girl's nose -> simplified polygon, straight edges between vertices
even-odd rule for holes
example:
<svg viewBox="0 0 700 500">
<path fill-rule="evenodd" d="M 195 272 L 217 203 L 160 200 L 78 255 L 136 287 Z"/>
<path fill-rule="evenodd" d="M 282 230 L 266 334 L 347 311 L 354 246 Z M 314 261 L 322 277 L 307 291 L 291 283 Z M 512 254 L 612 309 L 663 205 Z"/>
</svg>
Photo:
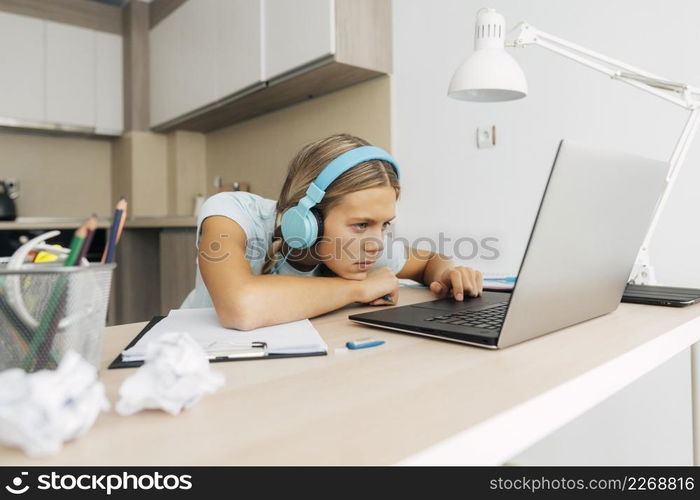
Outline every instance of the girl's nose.
<svg viewBox="0 0 700 500">
<path fill-rule="evenodd" d="M 376 237 L 372 237 L 364 241 L 364 250 L 366 254 L 372 255 L 380 253 L 383 249 L 383 242 L 381 238 Z"/>
</svg>

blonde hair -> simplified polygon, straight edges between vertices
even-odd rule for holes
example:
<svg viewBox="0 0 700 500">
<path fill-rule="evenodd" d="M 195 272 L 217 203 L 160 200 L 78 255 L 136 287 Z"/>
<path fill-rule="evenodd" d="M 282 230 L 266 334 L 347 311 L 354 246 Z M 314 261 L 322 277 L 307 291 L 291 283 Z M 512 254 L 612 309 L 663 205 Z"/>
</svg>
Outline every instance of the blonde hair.
<svg viewBox="0 0 700 500">
<path fill-rule="evenodd" d="M 370 145 L 366 140 L 347 134 L 337 134 L 307 144 L 294 156 L 289 165 L 287 175 L 276 205 L 275 229 L 272 240 L 267 251 L 261 274 L 269 274 L 280 259 L 283 242 L 280 225 L 283 212 L 298 203 L 305 194 L 308 187 L 331 161 L 343 153 L 358 147 Z M 393 167 L 390 163 L 380 160 L 371 160 L 359 164 L 346 171 L 330 184 L 321 202 L 315 206 L 324 217 L 333 206 L 341 201 L 344 196 L 350 193 L 374 187 L 393 186 L 398 200 L 400 193 L 400 185 Z"/>
</svg>

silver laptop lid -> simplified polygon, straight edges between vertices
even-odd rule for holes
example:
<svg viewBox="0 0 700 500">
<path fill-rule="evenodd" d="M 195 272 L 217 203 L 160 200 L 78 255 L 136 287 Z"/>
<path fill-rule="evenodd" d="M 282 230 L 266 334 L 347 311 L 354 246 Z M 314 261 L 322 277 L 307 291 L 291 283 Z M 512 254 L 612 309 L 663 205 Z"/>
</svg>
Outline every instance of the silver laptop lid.
<svg viewBox="0 0 700 500">
<path fill-rule="evenodd" d="M 629 154 L 594 149 L 565 139 L 560 145 L 521 265 L 497 346 L 506 347 L 612 311 L 618 306 L 657 203 L 666 184 L 667 163 Z"/>
</svg>

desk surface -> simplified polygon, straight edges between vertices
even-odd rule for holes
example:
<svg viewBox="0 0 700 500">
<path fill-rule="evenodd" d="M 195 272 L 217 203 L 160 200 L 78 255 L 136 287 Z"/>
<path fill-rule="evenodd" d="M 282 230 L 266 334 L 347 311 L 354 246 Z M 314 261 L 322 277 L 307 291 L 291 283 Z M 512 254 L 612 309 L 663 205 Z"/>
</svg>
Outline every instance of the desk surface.
<svg viewBox="0 0 700 500">
<path fill-rule="evenodd" d="M 311 320 L 329 346 L 329 356 L 216 363 L 212 367 L 225 373 L 227 384 L 215 394 L 205 396 L 194 408 L 174 417 L 159 411 L 147 411 L 125 418 L 112 411 L 102 414 L 88 434 L 65 446 L 58 456 L 33 460 L 14 449 L 0 448 L 0 464 L 172 465 L 183 464 L 362 464 L 433 463 L 498 464 L 510 458 L 700 339 L 700 306 L 676 309 L 623 303 L 615 312 L 506 349 L 494 351 L 357 325 L 347 320 L 347 314 L 376 308 L 350 306 Z M 103 367 L 136 335 L 144 323 L 107 328 Z M 119 385 L 135 369 L 103 370 L 100 375 L 112 403 L 116 402 Z M 336 352 L 347 340 L 368 335 L 388 341 L 385 345 L 365 350 Z M 427 289 L 401 288 L 400 305 L 431 299 Z"/>
</svg>

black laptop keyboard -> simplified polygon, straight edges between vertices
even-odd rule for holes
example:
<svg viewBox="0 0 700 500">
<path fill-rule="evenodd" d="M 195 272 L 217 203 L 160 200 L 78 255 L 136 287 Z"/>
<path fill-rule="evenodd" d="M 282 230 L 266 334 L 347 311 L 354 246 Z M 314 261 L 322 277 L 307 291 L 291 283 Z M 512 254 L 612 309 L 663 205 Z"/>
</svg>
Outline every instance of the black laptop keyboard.
<svg viewBox="0 0 700 500">
<path fill-rule="evenodd" d="M 449 324 L 489 329 L 499 329 L 502 325 L 509 302 L 495 304 L 484 309 L 476 310 L 467 310 L 425 318 L 425 321 L 432 321 L 438 323 Z"/>
</svg>

